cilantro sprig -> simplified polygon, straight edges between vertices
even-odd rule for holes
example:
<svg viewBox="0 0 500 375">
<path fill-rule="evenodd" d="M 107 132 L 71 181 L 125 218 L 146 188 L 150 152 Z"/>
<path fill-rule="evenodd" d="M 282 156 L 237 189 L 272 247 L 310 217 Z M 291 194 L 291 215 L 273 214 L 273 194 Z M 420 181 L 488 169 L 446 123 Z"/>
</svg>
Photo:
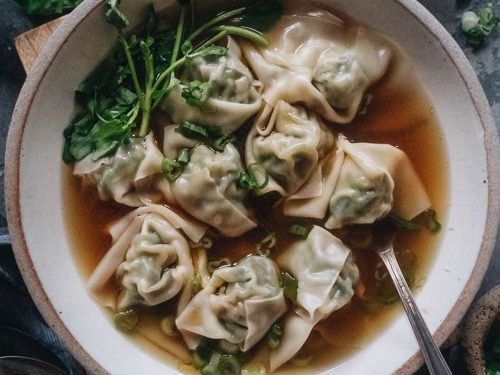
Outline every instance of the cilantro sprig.
<svg viewBox="0 0 500 375">
<path fill-rule="evenodd" d="M 152 7 L 148 10 L 144 33 L 127 37 L 124 31 L 129 25 L 129 20 L 120 8 L 120 0 L 106 0 L 106 20 L 117 30 L 119 49 L 84 82 L 76 92 L 83 110 L 64 131 L 65 143 L 62 159 L 67 163 L 82 159 L 91 153 L 93 161 L 115 152 L 120 145 L 128 142 L 131 136 L 145 137 L 149 130 L 149 125 L 152 112 L 162 100 L 179 82 L 175 73 L 189 61 L 197 57 L 222 56 L 227 55 L 228 49 L 216 44 L 222 39 L 230 35 L 248 39 L 262 45 L 267 45 L 267 41 L 261 32 L 271 26 L 281 16 L 281 6 L 278 0 L 257 0 L 244 7 L 221 13 L 200 26 L 195 24 L 194 6 L 182 6 L 177 27 L 173 29 L 162 30 Z M 190 106 L 202 106 L 210 94 L 210 83 L 195 81 L 190 83 L 182 94 Z M 227 140 L 221 140 L 216 146 L 224 145 Z M 191 10 L 191 21 L 186 15 Z"/>
</svg>

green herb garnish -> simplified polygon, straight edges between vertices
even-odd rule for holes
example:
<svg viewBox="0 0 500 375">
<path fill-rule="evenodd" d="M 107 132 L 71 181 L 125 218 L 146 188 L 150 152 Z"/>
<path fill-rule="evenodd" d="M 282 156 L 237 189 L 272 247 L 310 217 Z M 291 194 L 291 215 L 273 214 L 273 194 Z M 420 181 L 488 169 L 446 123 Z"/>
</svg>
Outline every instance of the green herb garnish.
<svg viewBox="0 0 500 375">
<path fill-rule="evenodd" d="M 134 330 L 138 323 L 139 319 L 138 315 L 136 311 L 132 309 L 125 311 L 116 313 L 113 317 L 113 322 L 116 328 L 124 332 L 130 332 Z"/>
<path fill-rule="evenodd" d="M 261 164 L 257 163 L 249 164 L 246 171 L 241 171 L 238 179 L 236 185 L 240 188 L 251 191 L 256 190 L 260 190 L 266 187 L 269 181 L 269 176 L 266 170 Z"/>
<path fill-rule="evenodd" d="M 420 230 L 421 226 L 417 223 L 411 220 L 407 220 L 397 215 L 392 213 L 388 217 L 391 223 L 397 227 L 397 228 L 402 229 L 408 231 L 415 232 Z"/>
<path fill-rule="evenodd" d="M 280 324 L 276 323 L 272 325 L 266 336 L 266 342 L 269 348 L 273 350 L 279 347 L 281 343 L 281 338 L 283 334 L 283 330 Z"/>
<path fill-rule="evenodd" d="M 437 219 L 437 214 L 435 210 L 433 209 L 429 209 L 425 211 L 424 212 L 424 216 L 426 220 L 426 225 L 428 229 L 432 232 L 436 233 L 440 230 L 442 226 L 441 225 Z"/>
<path fill-rule="evenodd" d="M 262 240 L 256 245 L 256 252 L 258 255 L 265 256 L 269 256 L 271 251 L 276 245 L 276 234 L 275 232 L 271 232 Z"/>
<path fill-rule="evenodd" d="M 475 46 L 480 46 L 485 44 L 487 37 L 497 29 L 500 24 L 500 18 L 495 15 L 495 11 L 492 3 L 488 3 L 488 4 L 476 12 L 472 11 L 468 11 L 463 14 L 461 18 L 461 27 L 468 39 L 468 43 Z"/>
<path fill-rule="evenodd" d="M 297 279 L 293 277 L 293 276 L 286 272 L 285 272 L 281 274 L 280 279 L 280 285 L 283 290 L 285 298 L 286 298 L 293 302 L 296 302 L 297 296 L 298 287 L 298 283 Z"/>
<path fill-rule="evenodd" d="M 272 19 L 278 19 L 282 9 L 277 0 L 262 1 L 230 11 L 223 12 L 200 26 L 194 24 L 194 17 L 186 17 L 188 6 L 182 6 L 177 28 L 166 30 L 160 28 L 153 7 L 148 8 L 145 30 L 141 35 L 125 36 L 124 31 L 130 22 L 120 8 L 120 0 L 106 0 L 106 19 L 118 32 L 119 49 L 108 59 L 86 80 L 82 83 L 76 92 L 77 98 L 82 107 L 82 111 L 64 131 L 65 144 L 63 151 L 63 159 L 67 164 L 79 160 L 91 154 L 94 161 L 108 155 L 112 155 L 121 144 L 127 143 L 132 136 L 145 137 L 149 131 L 151 113 L 179 82 L 174 74 L 188 62 L 197 57 L 219 57 L 227 54 L 228 49 L 215 43 L 229 35 L 235 35 L 262 44 L 268 44 L 260 31 L 269 26 Z M 202 106 L 208 98 L 210 91 L 210 84 L 193 80 L 182 93 L 189 105 Z M 210 135 L 209 140 L 214 149 L 219 151 L 235 139 L 220 133 Z M 62 10 L 67 1 L 49 0 L 38 2 L 48 4 L 57 3 Z M 264 11 L 265 15 L 253 12 L 256 7 L 272 10 L 272 15 Z M 164 169 L 171 169 L 167 162 Z M 171 172 L 167 173 L 172 179 Z M 195 9 L 191 9 L 192 16 Z"/>
<path fill-rule="evenodd" d="M 294 224 L 288 227 L 288 233 L 295 235 L 299 237 L 304 240 L 307 239 L 310 229 L 302 225 L 296 224 Z"/>
<path fill-rule="evenodd" d="M 169 159 L 170 158 L 166 158 L 162 160 L 161 169 L 164 176 L 169 182 L 173 182 L 177 180 L 182 173 L 184 168 L 180 163 L 175 160 Z"/>
<path fill-rule="evenodd" d="M 181 95 L 185 99 L 187 104 L 194 107 L 200 107 L 204 105 L 209 98 L 210 94 L 211 86 L 210 82 L 204 82 L 197 80 L 189 82 L 188 86 L 184 88 Z"/>
</svg>

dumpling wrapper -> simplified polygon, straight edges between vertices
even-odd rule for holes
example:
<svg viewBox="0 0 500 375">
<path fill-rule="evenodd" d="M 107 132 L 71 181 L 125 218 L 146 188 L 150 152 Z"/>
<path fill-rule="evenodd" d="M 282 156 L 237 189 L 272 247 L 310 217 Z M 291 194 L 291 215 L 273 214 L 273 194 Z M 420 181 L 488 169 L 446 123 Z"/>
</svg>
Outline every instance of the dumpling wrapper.
<svg viewBox="0 0 500 375">
<path fill-rule="evenodd" d="M 134 210 L 112 225 L 109 231 L 112 238 L 112 246 L 107 252 L 90 277 L 87 285 L 90 295 L 100 304 L 115 311 L 124 309 L 135 304 L 155 305 L 163 302 L 181 293 L 178 308 L 179 313 L 190 299 L 191 294 L 190 281 L 194 273 L 189 245 L 185 235 L 194 242 L 199 242 L 206 232 L 205 226 L 191 219 L 186 218 L 163 206 L 157 205 L 148 205 Z M 124 294 L 118 298 L 115 291 L 109 287 L 117 272 L 124 287 Z"/>
<path fill-rule="evenodd" d="M 254 126 L 247 137 L 246 146 L 246 164 L 259 163 L 265 169 L 269 177 L 268 184 L 262 189 L 258 190 L 256 194 L 265 194 L 272 191 L 276 191 L 283 196 L 288 196 L 296 192 L 309 177 L 316 167 L 319 160 L 323 158 L 334 145 L 334 138 L 332 134 L 323 124 L 318 116 L 299 106 L 293 106 L 283 101 L 279 101 L 274 109 L 268 124 L 264 129 Z"/>
<path fill-rule="evenodd" d="M 233 344 L 239 345 L 241 351 L 245 352 L 251 349 L 258 341 L 264 337 L 274 322 L 286 312 L 287 307 L 283 293 L 279 283 L 277 268 L 273 261 L 266 257 L 252 255 L 245 258 L 236 265 L 220 268 L 214 272 L 207 286 L 194 297 L 176 320 L 176 325 L 181 332 L 214 339 L 223 339 Z M 224 285 L 226 290 L 219 291 Z"/>
<path fill-rule="evenodd" d="M 431 206 L 431 202 L 419 177 L 405 153 L 396 147 L 385 144 L 351 143 L 341 135 L 337 141 L 337 148 L 316 171 L 316 175 L 312 178 L 294 195 L 285 201 L 283 211 L 285 215 L 321 219 L 328 215 L 325 226 L 330 229 L 338 228 L 348 224 L 363 224 L 372 223 L 391 212 L 405 219 L 410 220 L 420 214 Z"/>
<path fill-rule="evenodd" d="M 391 51 L 383 39 L 374 36 L 362 27 L 347 27 L 341 19 L 323 10 L 283 16 L 266 35 L 270 45 L 266 47 L 258 47 L 247 41 L 241 42 L 243 54 L 259 80 L 264 84 L 263 99 L 267 105 L 257 121 L 259 126 L 264 125 L 278 101 L 283 100 L 292 104 L 300 102 L 329 121 L 344 124 L 351 122 L 357 113 L 366 90 L 383 76 L 389 64 Z"/>
<path fill-rule="evenodd" d="M 315 325 L 320 321 L 349 303 L 354 294 L 354 288 L 359 278 L 359 271 L 352 258 L 351 252 L 338 238 L 319 226 L 314 226 L 306 240 L 296 242 L 286 251 L 280 255 L 277 261 L 281 269 L 289 272 L 298 280 L 297 299 L 294 310 L 285 317 L 284 331 L 280 346 L 276 349 L 271 351 L 270 358 L 271 371 L 275 370 L 295 356 L 306 341 Z"/>
<path fill-rule="evenodd" d="M 161 187 L 167 201 L 178 205 L 191 215 L 201 221 L 214 227 L 223 235 L 229 237 L 237 237 L 256 227 L 256 223 L 250 218 L 250 214 L 244 203 L 246 199 L 248 192 L 237 187 L 236 183 L 240 173 L 243 169 L 238 151 L 233 144 L 227 144 L 223 152 L 216 152 L 202 144 L 196 146 L 192 151 L 190 160 L 180 176 L 174 182 L 170 183 L 163 181 Z"/>
<path fill-rule="evenodd" d="M 106 201 L 111 199 L 119 203 L 132 207 L 141 207 L 147 199 L 146 190 L 154 178 L 161 173 L 161 164 L 163 156 L 154 139 L 153 133 L 149 133 L 145 139 L 139 138 L 131 138 L 129 143 L 121 145 L 117 150 L 114 155 L 93 161 L 90 155 L 75 164 L 73 175 L 82 177 L 88 183 L 97 187 L 99 198 Z"/>
<path fill-rule="evenodd" d="M 261 107 L 260 83 L 256 81 L 248 68 L 242 61 L 241 49 L 232 37 L 228 37 L 228 55 L 215 58 L 209 57 L 197 57 L 188 63 L 180 79 L 181 83 L 175 86 L 163 101 L 160 107 L 163 111 L 167 112 L 175 123 L 180 123 L 188 121 L 207 126 L 218 126 L 224 134 L 230 134 L 239 128 L 245 121 L 258 112 Z M 211 83 L 211 95 L 202 108 L 188 105 L 182 96 L 182 92 L 188 82 L 195 80 Z"/>
</svg>

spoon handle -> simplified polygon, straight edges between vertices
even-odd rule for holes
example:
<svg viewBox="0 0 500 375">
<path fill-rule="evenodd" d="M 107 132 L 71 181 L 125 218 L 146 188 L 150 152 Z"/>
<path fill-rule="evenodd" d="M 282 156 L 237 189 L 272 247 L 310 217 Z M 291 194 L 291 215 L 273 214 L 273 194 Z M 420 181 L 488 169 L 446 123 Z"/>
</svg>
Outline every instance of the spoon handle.
<svg viewBox="0 0 500 375">
<path fill-rule="evenodd" d="M 452 374 L 443 357 L 438 347 L 432 337 L 425 322 L 420 313 L 396 259 L 392 245 L 388 249 L 378 252 L 388 270 L 391 276 L 402 301 L 403 306 L 406 312 L 428 368 L 431 375 L 452 375 Z"/>
</svg>

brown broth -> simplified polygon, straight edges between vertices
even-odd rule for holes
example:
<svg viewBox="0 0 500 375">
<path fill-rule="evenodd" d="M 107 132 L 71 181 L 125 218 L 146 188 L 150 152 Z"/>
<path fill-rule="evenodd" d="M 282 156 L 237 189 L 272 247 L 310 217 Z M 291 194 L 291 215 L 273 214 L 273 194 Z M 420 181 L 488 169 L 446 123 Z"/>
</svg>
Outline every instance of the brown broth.
<svg viewBox="0 0 500 375">
<path fill-rule="evenodd" d="M 395 53 L 388 71 L 382 80 L 368 91 L 374 96 L 366 115 L 359 116 L 352 124 L 333 127 L 335 131 L 344 133 L 350 140 L 358 142 L 387 143 L 394 145 L 406 152 L 421 179 L 442 222 L 446 219 L 448 172 L 444 145 L 433 107 L 418 82 L 417 76 L 411 65 L 398 48 L 394 47 Z M 374 275 L 381 264 L 376 255 L 368 249 L 369 245 L 360 239 L 370 235 L 370 230 L 365 226 L 355 226 L 351 228 L 335 231 L 353 250 L 361 275 L 353 301 L 318 324 L 302 350 L 306 353 L 314 353 L 315 357 L 312 365 L 308 369 L 308 373 L 338 365 L 358 350 L 369 344 L 371 340 L 390 324 L 400 310 L 398 303 L 382 304 Z M 106 230 L 112 222 L 125 214 L 131 209 L 107 202 L 100 202 L 94 190 L 82 188 L 80 181 L 72 176 L 70 166 L 63 167 L 67 229 L 74 245 L 72 250 L 83 275 L 88 278 L 110 246 L 111 240 Z M 172 310 L 172 303 L 151 309 L 143 316 L 137 332 L 130 337 L 153 354 L 171 363 L 177 358 L 177 366 L 188 374 L 194 371 L 189 365 L 189 354 L 180 336 L 168 337 L 162 334 L 158 327 L 159 320 Z M 407 270 L 414 276 L 414 291 L 425 285 L 425 277 L 438 245 L 441 236 L 423 230 L 417 233 L 399 232 L 395 246 L 399 250 L 402 263 L 408 260 L 408 254 L 415 254 L 416 261 L 411 257 Z M 214 241 L 217 245 L 209 251 L 209 260 L 228 257 L 234 262 L 255 251 L 256 244 L 265 237 L 266 231 L 256 228 L 240 238 Z M 282 216 L 277 207 L 265 221 L 272 223 L 278 239 L 272 258 L 284 251 L 294 239 L 287 231 L 288 225 L 298 220 Z M 301 374 L 305 369 L 288 364 L 276 371 L 276 374 Z M 268 364 L 268 354 L 264 344 L 257 348 L 255 359 Z M 260 201 L 256 207 L 264 205 L 263 212 L 269 213 L 269 207 Z"/>
</svg>

